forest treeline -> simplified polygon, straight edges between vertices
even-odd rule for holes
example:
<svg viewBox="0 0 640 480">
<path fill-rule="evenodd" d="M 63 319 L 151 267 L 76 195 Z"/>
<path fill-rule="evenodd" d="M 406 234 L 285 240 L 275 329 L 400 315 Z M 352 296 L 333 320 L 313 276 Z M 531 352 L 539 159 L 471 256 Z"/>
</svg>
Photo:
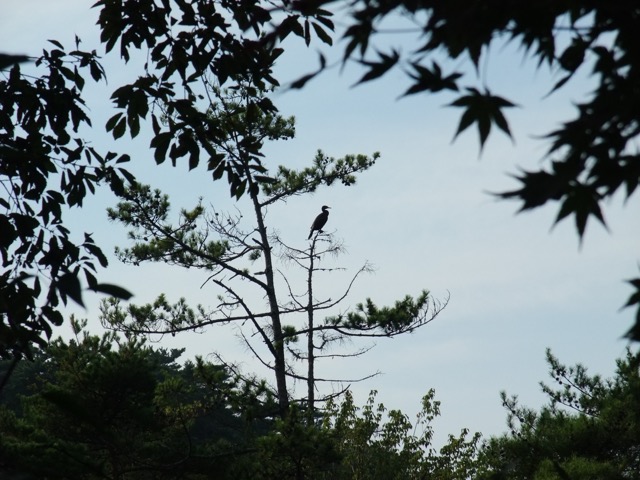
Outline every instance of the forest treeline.
<svg viewBox="0 0 640 480">
<path fill-rule="evenodd" d="M 508 2 L 431 1 L 349 2 L 321 0 L 259 2 L 203 0 L 98 0 L 93 6 L 98 15 L 97 33 L 105 55 L 128 64 L 136 77 L 112 87 L 113 114 L 104 126 L 116 141 L 128 133 L 133 138 L 151 129 L 149 143 L 155 162 L 204 169 L 238 198 L 274 183 L 277 188 L 314 188 L 337 179 L 322 176 L 322 163 L 314 172 L 316 183 L 302 172 L 284 172 L 280 179 L 266 173 L 262 153 L 262 142 L 284 138 L 264 132 L 230 132 L 240 118 L 218 109 L 217 88 L 246 93 L 243 121 L 279 113 L 269 93 L 272 89 L 301 88 L 332 67 L 364 68 L 360 83 L 374 81 L 394 69 L 401 70 L 412 83 L 403 96 L 453 94 L 450 106 L 463 112 L 454 136 L 476 126 L 482 148 L 494 127 L 511 136 L 507 113 L 518 101 L 502 97 L 484 85 L 484 59 L 504 42 L 519 45 L 531 61 L 546 67 L 557 79 L 551 92 L 567 87 L 577 75 L 590 75 L 595 89 L 575 104 L 574 114 L 544 138 L 549 148 L 539 170 L 517 172 L 518 189 L 499 194 L 501 198 L 518 200 L 523 211 L 550 203 L 559 205 L 556 222 L 571 217 L 581 238 L 589 218 L 605 223 L 601 206 L 619 192 L 631 199 L 640 181 L 640 158 L 636 148 L 640 127 L 640 67 L 637 37 L 640 21 L 640 8 L 634 0 L 611 2 L 578 1 Z M 0 357 L 13 358 L 29 357 L 32 346 L 43 346 L 63 320 L 61 306 L 70 300 L 82 304 L 85 289 L 127 299 L 132 294 L 121 286 L 101 282 L 99 271 L 109 263 L 92 233 L 71 232 L 65 222 L 68 208 L 81 208 L 86 198 L 105 186 L 121 197 L 136 179 L 125 167 L 131 160 L 130 154 L 95 143 L 84 135 L 94 126 L 84 89 L 87 83 L 107 80 L 100 52 L 83 50 L 80 37 L 70 47 L 52 39 L 38 57 L 0 52 L 0 181 L 5 187 L 0 198 L 0 258 Z M 318 69 L 288 84 L 274 75 L 275 63 L 297 40 L 318 49 Z M 409 29 L 392 30 L 412 47 L 401 52 L 380 39 L 390 35 L 384 21 L 407 21 Z M 640 277 L 628 281 L 633 290 L 625 306 L 640 307 Z M 640 339 L 640 308 L 626 336 Z M 239 150 L 228 150 L 231 133 L 241 142 Z M 450 59 L 473 68 L 444 68 Z M 291 126 L 284 123 L 278 131 L 287 136 Z M 275 352 L 279 366 L 283 352 Z"/>
<path fill-rule="evenodd" d="M 357 406 L 349 392 L 317 411 L 312 425 L 294 404 L 285 420 L 279 417 L 276 393 L 264 382 L 246 382 L 224 367 L 199 358 L 183 359 L 184 350 L 156 348 L 135 337 L 123 338 L 111 332 L 98 337 L 87 332 L 84 322 L 73 320 L 75 339 L 58 339 L 36 352 L 33 362 L 21 362 L 0 399 L 0 475 L 4 479 L 276 479 L 487 479 L 609 479 L 632 480 L 640 478 L 640 355 L 629 353 L 618 361 L 615 377 L 608 379 L 589 374 L 583 366 L 567 367 L 547 351 L 551 385 L 541 384 L 549 402 L 537 411 L 519 405 L 515 396 L 502 395 L 509 430 L 502 436 L 487 437 L 465 430 L 449 436 L 442 446 L 433 445 L 434 422 L 440 414 L 440 404 L 433 390 L 424 393 L 419 414 L 413 420 L 399 410 L 389 410 L 377 402 L 374 391 L 365 405 Z M 0 374 L 9 367 L 10 361 L 0 363 Z"/>
</svg>

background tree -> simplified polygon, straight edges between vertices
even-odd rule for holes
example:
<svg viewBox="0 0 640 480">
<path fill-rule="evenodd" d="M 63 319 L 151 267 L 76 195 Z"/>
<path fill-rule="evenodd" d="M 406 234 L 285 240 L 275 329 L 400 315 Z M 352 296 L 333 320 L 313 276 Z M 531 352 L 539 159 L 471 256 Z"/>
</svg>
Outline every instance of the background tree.
<svg viewBox="0 0 640 480">
<path fill-rule="evenodd" d="M 349 294 L 354 283 L 361 274 L 372 271 L 367 262 L 357 271 L 342 293 L 332 297 L 318 297 L 313 288 L 319 274 L 330 274 L 341 268 L 327 265 L 325 257 L 337 257 L 344 252 L 344 246 L 331 235 L 315 233 L 309 248 L 301 249 L 287 244 L 276 235 L 273 242 L 280 250 L 279 256 L 287 264 L 292 263 L 305 273 L 305 282 L 291 282 L 285 273 L 280 272 L 286 286 L 288 301 L 280 308 L 291 313 L 304 313 L 307 322 L 296 328 L 301 322 L 295 321 L 285 327 L 286 347 L 292 359 L 305 364 L 306 373 L 296 373 L 294 378 L 305 381 L 307 385 L 306 408 L 309 425 L 316 422 L 316 402 L 322 404 L 334 395 L 317 397 L 315 393 L 321 383 L 350 383 L 362 381 L 371 376 L 349 380 L 320 378 L 316 374 L 316 365 L 321 360 L 360 356 L 369 351 L 371 346 L 347 353 L 343 351 L 337 352 L 333 348 L 335 344 L 341 345 L 354 338 L 368 338 L 393 337 L 412 332 L 432 321 L 446 307 L 448 300 L 441 302 L 435 299 L 425 290 L 415 299 L 408 295 L 390 307 L 377 307 L 369 297 L 365 303 L 358 303 L 353 310 L 334 315 L 320 317 L 324 312 L 337 309 Z M 300 337 L 306 337 L 306 342 L 300 342 Z M 304 284 L 305 288 L 297 287 Z"/>
<path fill-rule="evenodd" d="M 542 479 L 558 478 L 575 480 L 595 478 L 620 479 L 640 479 L 640 373 L 640 356 L 629 351 L 624 359 L 618 360 L 616 376 L 612 379 L 603 379 L 597 375 L 589 376 L 584 366 L 565 367 L 547 350 L 547 360 L 550 375 L 557 384 L 556 388 L 541 384 L 550 402 L 538 412 L 518 405 L 517 398 L 502 393 L 503 403 L 508 412 L 509 434 L 491 439 L 483 448 L 482 461 L 486 468 L 480 478 L 503 479 L 529 478 Z"/>
<path fill-rule="evenodd" d="M 257 451 L 254 438 L 267 432 L 270 425 L 264 413 L 271 411 L 273 399 L 265 388 L 245 385 L 224 368 L 198 359 L 180 365 L 176 362 L 184 350 L 153 350 L 138 339 L 122 339 L 111 333 L 98 337 L 81 330 L 85 324 L 72 320 L 77 337 L 69 342 L 58 339 L 36 353 L 34 362 L 20 364 L 0 404 L 0 471 L 5 478 L 44 478 L 202 478 L 214 470 L 221 479 L 253 468 L 251 453 Z M 6 360 L 0 367 L 5 368 L 10 364 Z"/>
<path fill-rule="evenodd" d="M 376 391 L 371 393 L 367 402 L 362 408 L 356 407 L 349 392 L 341 404 L 331 401 L 324 413 L 323 428 L 328 429 L 335 435 L 341 460 L 335 470 L 317 478 L 356 479 L 417 479 L 421 478 L 460 479 L 474 478 L 477 468 L 477 455 L 481 436 L 478 432 L 472 435 L 464 428 L 458 436 L 449 435 L 447 442 L 437 450 L 433 445 L 434 430 L 432 423 L 440 414 L 440 403 L 435 398 L 435 391 L 431 390 L 422 398 L 422 407 L 413 425 L 407 415 L 398 410 L 387 410 L 383 404 L 375 404 Z"/>
<path fill-rule="evenodd" d="M 225 154 L 224 164 L 233 166 L 240 195 L 245 189 L 253 219 L 249 222 L 240 214 L 228 215 L 217 212 L 208 213 L 202 205 L 181 212 L 176 226 L 169 224 L 169 199 L 146 186 L 135 185 L 124 194 L 126 200 L 108 212 L 111 218 L 133 228 L 129 235 L 135 242 L 132 247 L 119 251 L 120 258 L 127 262 L 161 261 L 187 268 L 202 269 L 219 293 L 219 306 L 209 310 L 199 306 L 195 311 L 183 300 L 171 306 L 162 295 L 154 304 L 122 308 L 117 301 L 105 304 L 102 315 L 106 326 L 138 334 L 162 334 L 201 329 L 214 324 L 249 323 L 267 351 L 261 352 L 240 329 L 240 334 L 255 357 L 274 373 L 281 417 L 287 413 L 290 399 L 287 377 L 306 379 L 297 374 L 286 357 L 286 347 L 301 334 L 346 330 L 373 331 L 377 329 L 385 336 L 412 330 L 428 322 L 439 310 L 430 311 L 433 304 L 426 292 L 414 301 L 410 296 L 391 309 L 378 309 L 370 300 L 360 313 L 332 319 L 323 326 L 302 329 L 284 324 L 285 318 L 336 305 L 326 301 L 317 302 L 311 295 L 308 304 L 299 304 L 290 289 L 291 302 L 281 302 L 282 291 L 277 287 L 274 242 L 267 226 L 266 213 L 269 205 L 294 196 L 312 192 L 322 185 L 331 185 L 337 181 L 349 186 L 355 182 L 355 174 L 371 167 L 378 156 L 350 155 L 340 159 L 329 158 L 320 151 L 311 166 L 298 172 L 281 166 L 273 177 L 261 160 L 262 145 L 266 140 L 286 139 L 293 136 L 293 120 L 256 110 L 255 89 L 247 86 L 230 93 L 214 88 L 210 93 L 213 101 L 209 108 L 209 122 L 218 130 L 209 147 Z M 266 298 L 266 305 L 256 305 L 248 299 Z M 307 258 L 312 262 L 319 252 L 312 252 Z"/>
<path fill-rule="evenodd" d="M 285 419 L 270 419 L 274 400 L 265 388 L 256 388 L 241 381 L 224 368 L 198 359 L 177 364 L 183 350 L 154 349 L 135 338 L 123 339 L 112 333 L 97 337 L 83 330 L 85 323 L 72 320 L 76 335 L 71 341 L 54 340 L 43 349 L 34 351 L 34 361 L 20 363 L 0 402 L 0 471 L 2 478 L 120 478 L 180 478 L 196 480 L 205 478 L 290 479 L 426 478 L 467 479 L 475 472 L 479 434 L 469 436 L 466 430 L 448 439 L 444 446 L 436 450 L 433 446 L 433 421 L 441 412 L 432 390 L 424 398 L 414 426 L 401 411 L 387 411 L 383 405 L 376 405 L 374 392 L 362 409 L 356 407 L 349 392 L 341 402 L 330 401 L 318 425 L 307 425 L 302 411 L 294 405 Z M 2 361 L 0 370 L 8 367 L 10 361 Z"/>
</svg>

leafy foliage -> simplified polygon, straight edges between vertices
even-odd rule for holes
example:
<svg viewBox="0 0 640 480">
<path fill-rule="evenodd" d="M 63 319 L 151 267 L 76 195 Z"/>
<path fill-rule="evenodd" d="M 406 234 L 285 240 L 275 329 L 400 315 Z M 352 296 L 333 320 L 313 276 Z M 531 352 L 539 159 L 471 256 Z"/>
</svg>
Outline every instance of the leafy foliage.
<svg viewBox="0 0 640 480">
<path fill-rule="evenodd" d="M 273 430 L 266 435 L 258 439 L 258 461 L 261 467 L 255 474 L 255 478 L 259 480 L 267 480 L 277 478 L 285 480 L 337 478 L 337 467 L 342 455 L 338 452 L 335 432 L 329 429 L 321 428 L 316 424 L 308 425 L 300 409 L 293 404 L 286 418 L 276 420 Z"/>
<path fill-rule="evenodd" d="M 269 424 L 265 417 L 273 408 L 271 394 L 262 386 L 243 385 L 224 368 L 200 360 L 180 365 L 176 362 L 184 350 L 153 350 L 138 339 L 123 340 L 110 333 L 99 338 L 80 331 L 85 324 L 74 322 L 77 338 L 68 343 L 58 339 L 36 354 L 35 362 L 21 364 L 0 403 L 0 470 L 10 474 L 29 474 L 36 478 L 197 478 L 214 468 L 220 478 L 230 478 L 239 471 L 235 465 L 236 457 L 256 448 L 250 446 L 254 434 L 263 433 Z"/>
<path fill-rule="evenodd" d="M 477 123 L 480 139 L 481 148 L 483 146 L 489 135 L 492 123 L 494 123 L 509 136 L 511 136 L 508 124 L 502 112 L 502 109 L 515 106 L 511 102 L 502 98 L 491 95 L 488 91 L 483 93 L 474 88 L 468 88 L 468 95 L 459 98 L 455 101 L 451 103 L 451 106 L 465 108 L 465 111 L 461 118 L 458 128 L 455 135 L 456 137 L 473 123 Z"/>
<path fill-rule="evenodd" d="M 351 394 L 347 393 L 342 404 L 330 403 L 324 415 L 323 426 L 333 432 L 338 443 L 338 451 L 342 458 L 338 468 L 328 476 L 319 478 L 386 479 L 408 479 L 429 478 L 460 479 L 473 478 L 477 468 L 476 459 L 481 436 L 477 433 L 470 436 L 466 429 L 461 431 L 459 436 L 450 435 L 446 444 L 436 450 L 432 444 L 434 432 L 431 424 L 440 414 L 440 402 L 435 400 L 435 392 L 431 390 L 422 398 L 422 407 L 413 425 L 406 414 L 396 410 L 387 410 L 384 405 L 375 403 L 376 392 L 371 393 L 367 402 L 361 410 L 355 406 Z"/>
<path fill-rule="evenodd" d="M 519 187 L 497 194 L 501 199 L 513 199 L 521 202 L 521 210 L 536 208 L 550 202 L 557 202 L 559 206 L 556 222 L 573 217 L 578 235 L 583 238 L 589 218 L 605 224 L 601 205 L 621 189 L 628 200 L 640 183 L 640 158 L 637 147 L 640 130 L 640 48 L 635 35 L 640 28 L 640 6 L 633 0 L 615 2 L 567 1 L 510 2 L 502 0 L 483 1 L 394 0 L 385 2 L 356 1 L 340 5 L 349 17 L 344 28 L 343 66 L 350 62 L 360 64 L 367 70 L 358 83 L 372 81 L 397 68 L 406 73 L 411 83 L 404 95 L 445 91 L 458 95 L 449 105 L 463 110 L 455 137 L 474 124 L 478 127 L 481 150 L 494 125 L 511 137 L 511 132 L 505 111 L 516 103 L 490 92 L 486 85 L 479 86 L 485 56 L 495 44 L 514 43 L 540 65 L 544 65 L 560 77 L 550 93 L 567 86 L 579 71 L 589 73 L 597 86 L 586 99 L 577 103 L 575 116 L 545 136 L 549 143 L 546 165 L 537 170 L 523 171 L 515 176 Z M 408 35 L 415 48 L 402 52 L 390 45 L 384 20 L 409 19 Z M 470 61 L 479 78 L 472 79 L 458 71 L 443 71 L 438 61 L 444 56 L 450 59 Z M 301 5 L 328 9 L 335 4 L 328 0 L 292 3 L 294 11 Z M 323 60 L 318 70 L 303 77 L 304 82 L 293 82 L 298 88 L 327 69 L 327 62 Z M 640 340 L 640 319 L 628 333 L 628 338 Z"/>
<path fill-rule="evenodd" d="M 0 183 L 2 190 L 0 197 L 0 255 L 2 262 L 0 273 L 0 358 L 29 356 L 32 344 L 43 345 L 54 327 L 63 322 L 59 307 L 70 299 L 82 305 L 82 276 L 90 289 L 126 298 L 131 295 L 120 287 L 99 283 L 95 276 L 97 264 L 105 267 L 108 261 L 90 234 L 85 233 L 82 240 L 75 240 L 64 222 L 64 211 L 70 207 L 82 207 L 84 199 L 102 184 L 108 184 L 115 193 L 122 193 L 124 182 L 132 176 L 117 164 L 129 161 L 128 156 L 112 153 L 100 154 L 80 137 L 81 126 L 91 126 L 81 94 L 88 74 L 96 81 L 103 79 L 104 73 L 95 53 L 80 51 L 76 40 L 76 49 L 67 53 L 58 42 L 52 41 L 53 49 L 44 51 L 42 57 L 36 60 L 37 76 L 23 74 L 18 63 L 0 78 Z"/>
<path fill-rule="evenodd" d="M 82 243 L 73 240 L 61 217 L 65 206 L 82 206 L 84 197 L 101 183 L 108 183 L 117 195 L 124 192 L 124 180 L 132 182 L 133 177 L 115 164 L 128 161 L 128 155 L 100 154 L 77 135 L 82 125 L 92 126 L 80 95 L 88 75 L 98 82 L 105 74 L 95 52 L 87 53 L 77 49 L 67 54 L 60 43 L 52 41 L 55 47 L 36 62 L 49 70 L 33 81 L 21 74 L 18 64 L 28 58 L 3 54 L 0 60 L 1 69 L 16 64 L 0 86 L 0 172 L 6 196 L 0 197 L 2 239 L 0 245 L 3 267 L 0 276 L 0 353 L 1 357 L 28 355 L 32 342 L 42 346 L 54 327 L 63 321 L 57 306 L 70 298 L 82 304 L 80 275 L 85 277 L 90 289 L 127 299 L 131 294 L 118 286 L 100 284 L 95 277 L 95 260 L 104 266 L 107 260 L 89 234 Z M 148 63 L 140 70 L 144 73 L 134 82 L 117 88 L 112 96 L 117 112 L 105 124 L 116 140 L 128 132 L 133 138 L 140 133 L 143 122 L 150 117 L 153 134 L 151 142 L 157 163 L 187 158 L 190 170 L 199 164 L 202 149 L 208 156 L 207 166 L 217 180 L 226 172 L 233 196 L 241 197 L 247 186 L 235 164 L 224 162 L 224 144 L 228 140 L 225 121 L 249 121 L 249 116 L 277 111 L 269 99 L 261 95 L 245 112 L 248 118 L 219 118 L 214 110 L 200 109 L 197 101 L 203 98 L 193 85 L 227 84 L 262 90 L 277 83 L 271 72 L 274 60 L 283 52 L 275 45 L 292 33 L 303 37 L 308 45 L 313 31 L 323 42 L 332 43 L 329 32 L 334 28 L 327 11 L 285 15 L 287 27 L 266 39 L 261 28 L 273 18 L 264 5 L 248 2 L 101 0 L 93 6 L 100 9 L 98 23 L 107 53 L 119 45 L 119 54 L 126 63 L 138 59 L 133 52 L 145 46 L 149 51 Z M 260 137 L 245 137 L 244 150 L 254 157 L 258 154 Z M 60 178 L 60 189 L 52 188 L 52 182 Z M 261 169 L 258 161 L 251 168 Z"/>
<path fill-rule="evenodd" d="M 85 333 L 86 322 L 72 321 L 76 336 L 72 341 L 55 340 L 34 354 L 34 362 L 21 364 L 0 399 L 0 473 L 8 478 L 128 478 L 188 479 L 217 478 L 314 480 L 420 478 L 467 479 L 476 472 L 480 434 L 470 436 L 465 429 L 457 436 L 450 436 L 444 446 L 436 450 L 432 445 L 433 431 L 432 423 L 441 413 L 432 390 L 425 396 L 414 426 L 401 411 L 386 411 L 384 405 L 375 405 L 375 391 L 362 409 L 356 407 L 349 392 L 340 404 L 332 401 L 311 425 L 294 403 L 286 418 L 271 420 L 275 399 L 263 382 L 247 383 L 241 381 L 226 368 L 203 361 L 177 363 L 184 350 L 154 349 L 134 337 L 123 339 L 113 334 L 95 336 Z M 0 361 L 0 372 L 9 364 Z"/>
<path fill-rule="evenodd" d="M 406 94 L 424 91 L 435 92 L 444 88 L 457 92 L 464 76 L 458 73 L 447 75 L 444 80 L 439 66 L 433 60 L 431 68 L 426 64 L 442 50 L 455 59 L 466 55 L 479 70 L 483 53 L 498 41 L 506 39 L 519 44 L 539 62 L 559 71 L 562 76 L 553 89 L 562 88 L 582 66 L 590 66 L 598 84 L 590 100 L 577 105 L 577 117 L 548 135 L 551 142 L 549 156 L 560 158 L 553 162 L 553 171 L 525 172 L 520 178 L 523 188 L 505 193 L 501 197 L 522 200 L 524 209 L 536 207 L 551 200 L 562 202 L 558 220 L 574 214 L 579 235 L 583 236 L 586 219 L 592 216 L 604 222 L 597 205 L 624 185 L 628 197 L 637 189 L 640 174 L 638 156 L 633 153 L 634 140 L 640 132 L 638 112 L 640 99 L 637 89 L 640 67 L 637 61 L 638 45 L 633 39 L 640 23 L 640 11 L 633 1 L 623 1 L 612 5 L 590 2 L 537 2 L 531 5 L 514 2 L 419 1 L 409 2 L 399 0 L 391 2 L 353 2 L 351 9 L 351 22 L 344 34 L 347 44 L 344 53 L 344 62 L 355 56 L 359 63 L 371 67 L 362 81 L 373 80 L 394 67 L 407 65 L 406 71 L 414 82 Z M 475 86 L 466 86 L 467 93 L 450 104 L 464 109 L 456 135 L 473 123 L 478 124 L 481 146 L 485 143 L 493 123 L 506 133 L 511 135 L 503 110 L 514 105 L 509 100 L 480 92 Z M 394 48 L 388 55 L 372 44 L 380 31 L 375 27 L 384 19 L 400 12 L 407 14 L 418 25 L 415 50 L 401 56 Z M 382 60 L 377 63 L 365 59 L 370 49 Z"/>
<path fill-rule="evenodd" d="M 226 172 L 231 187 L 231 194 L 239 198 L 245 192 L 244 172 L 238 171 L 237 165 L 225 161 L 225 149 L 235 122 L 247 121 L 251 123 L 256 116 L 274 114 L 278 112 L 269 97 L 257 94 L 279 84 L 273 73 L 274 62 L 284 51 L 277 45 L 292 34 L 301 37 L 308 46 L 313 31 L 321 41 L 330 44 L 333 25 L 330 12 L 320 9 L 294 13 L 288 11 L 285 4 L 275 8 L 261 2 L 141 0 L 100 0 L 93 6 L 100 9 L 98 25 L 107 51 L 111 51 L 119 43 L 119 54 L 126 62 L 135 61 L 132 51 L 145 47 L 148 52 L 143 74 L 135 82 L 121 86 L 113 94 L 112 98 L 118 111 L 106 124 L 116 139 L 128 132 L 133 138 L 139 134 L 142 121 L 150 117 L 153 134 L 150 145 L 158 164 L 170 159 L 174 166 L 179 159 L 187 158 L 189 170 L 199 166 L 201 153 L 207 156 L 207 168 L 217 180 Z M 219 86 L 234 90 L 245 99 L 251 97 L 251 104 L 241 106 L 241 114 L 233 109 L 231 100 L 220 112 L 209 96 Z M 262 139 L 258 131 L 242 139 L 244 151 L 251 156 L 258 156 Z M 267 32 L 270 24 L 275 25 L 274 30 Z"/>
<path fill-rule="evenodd" d="M 0 51 L 0 71 L 2 71 L 17 64 L 23 63 L 27 62 L 31 60 L 28 56 L 24 55 L 8 54 Z"/>
<path fill-rule="evenodd" d="M 438 313 L 446 306 L 447 302 L 442 304 L 433 300 L 428 291 L 424 291 L 415 299 L 408 295 L 403 299 L 395 302 L 394 307 L 377 307 L 369 297 L 364 304 L 362 303 L 357 304 L 355 310 L 346 314 L 327 318 L 326 325 L 331 326 L 340 331 L 347 332 L 351 331 L 354 336 L 363 336 L 370 335 L 374 336 L 385 335 L 390 337 L 411 332 L 435 319 Z"/>
<path fill-rule="evenodd" d="M 272 177 L 258 177 L 264 193 L 268 198 L 262 203 L 266 205 L 291 196 L 312 193 L 320 186 L 330 186 L 337 181 L 346 186 L 354 185 L 356 181 L 356 173 L 364 171 L 373 166 L 381 155 L 377 152 L 370 156 L 360 154 L 356 155 L 348 155 L 338 159 L 328 156 L 319 149 L 311 165 L 298 171 L 282 166 L 278 167 L 276 175 Z"/>
<path fill-rule="evenodd" d="M 485 470 L 479 478 L 496 479 L 528 478 L 541 479 L 559 478 L 576 480 L 596 478 L 619 479 L 640 479 L 640 459 L 638 452 L 640 425 L 640 378 L 639 374 L 640 356 L 627 352 L 626 358 L 617 361 L 617 372 L 615 378 L 607 380 L 597 375 L 591 377 L 583 366 L 565 367 L 548 350 L 547 359 L 551 376 L 557 384 L 556 389 L 542 384 L 543 390 L 549 399 L 549 404 L 537 412 L 518 405 L 516 397 L 509 397 L 502 393 L 503 402 L 509 413 L 508 422 L 511 434 L 492 439 L 483 449 L 482 460 Z"/>
</svg>

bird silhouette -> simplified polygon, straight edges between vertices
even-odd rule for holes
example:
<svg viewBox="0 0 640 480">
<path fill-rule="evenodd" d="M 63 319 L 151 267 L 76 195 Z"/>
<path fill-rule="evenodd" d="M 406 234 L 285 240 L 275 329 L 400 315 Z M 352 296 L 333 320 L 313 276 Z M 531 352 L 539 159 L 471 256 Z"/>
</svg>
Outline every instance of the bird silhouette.
<svg viewBox="0 0 640 480">
<path fill-rule="evenodd" d="M 310 232 L 308 239 L 311 239 L 314 231 L 322 232 L 322 228 L 326 223 L 328 219 L 329 215 L 329 211 L 327 210 L 331 207 L 326 206 L 322 206 L 322 211 L 315 219 L 311 227 Z"/>
</svg>

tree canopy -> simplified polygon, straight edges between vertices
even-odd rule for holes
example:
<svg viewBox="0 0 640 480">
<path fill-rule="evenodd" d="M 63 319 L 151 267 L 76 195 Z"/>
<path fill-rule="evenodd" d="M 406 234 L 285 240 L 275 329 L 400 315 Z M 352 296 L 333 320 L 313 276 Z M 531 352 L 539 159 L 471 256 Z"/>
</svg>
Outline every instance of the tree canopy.
<svg viewBox="0 0 640 480">
<path fill-rule="evenodd" d="M 8 390 L 0 398 L 0 471 L 4 478 L 127 479 L 150 478 L 290 479 L 294 480 L 422 478 L 425 474 L 463 480 L 475 471 L 480 435 L 462 431 L 439 448 L 433 446 L 433 421 L 441 414 L 433 390 L 423 397 L 421 410 L 414 423 L 399 410 L 389 410 L 377 403 L 373 392 L 363 409 L 356 406 L 350 393 L 340 402 L 332 401 L 313 425 L 309 425 L 295 406 L 286 419 L 273 419 L 274 399 L 265 389 L 244 383 L 223 367 L 200 359 L 177 363 L 184 350 L 155 349 L 137 339 L 124 339 L 111 333 L 98 337 L 83 330 L 87 323 L 75 321 L 76 337 L 69 342 L 57 338 L 43 349 L 34 352 L 35 361 L 19 365 Z M 10 361 L 0 361 L 0 371 L 8 367 Z"/>
<path fill-rule="evenodd" d="M 547 361 L 555 387 L 541 384 L 549 403 L 538 411 L 520 406 L 515 396 L 510 397 L 502 393 L 503 403 L 508 412 L 509 434 L 493 438 L 485 445 L 481 459 L 484 471 L 478 478 L 495 479 L 569 479 L 576 480 L 596 478 L 617 479 L 640 479 L 640 458 L 639 454 L 640 438 L 640 373 L 639 368 L 640 356 L 628 351 L 626 357 L 617 361 L 617 369 L 614 379 L 605 379 L 598 375 L 589 375 L 585 367 L 579 364 L 570 368 L 564 365 L 548 350 Z"/>
<path fill-rule="evenodd" d="M 35 362 L 22 362 L 0 400 L 0 470 L 9 477 L 30 474 L 29 478 L 185 478 L 198 478 L 207 471 L 215 470 L 221 478 L 229 478 L 238 473 L 241 463 L 235 460 L 256 449 L 252 438 L 268 431 L 269 415 L 274 409 L 273 399 L 263 385 L 246 385 L 223 367 L 200 359 L 179 364 L 178 360 L 184 350 L 153 349 L 137 338 L 124 339 L 113 334 L 91 335 L 85 330 L 86 322 L 72 320 L 76 337 L 70 341 L 55 339 L 44 349 L 35 351 Z M 9 367 L 10 361 L 0 362 L 0 372 Z"/>
<path fill-rule="evenodd" d="M 428 391 L 414 420 L 401 411 L 389 409 L 376 401 L 376 391 L 359 407 L 350 393 L 329 402 L 311 426 L 295 405 L 286 419 L 274 418 L 276 399 L 265 386 L 246 384 L 226 368 L 197 358 L 178 363 L 183 351 L 154 348 L 135 338 L 125 339 L 111 333 L 99 337 L 85 332 L 86 323 L 74 321 L 75 338 L 67 342 L 58 338 L 41 350 L 34 350 L 34 362 L 22 362 L 0 399 L 0 473 L 8 478 L 209 478 L 308 479 L 387 479 L 426 478 L 507 480 L 528 478 L 538 480 L 639 479 L 640 356 L 629 351 L 618 362 L 613 378 L 589 374 L 584 365 L 565 366 L 549 350 L 546 358 L 552 385 L 541 383 L 548 402 L 538 409 L 522 407 L 516 397 L 502 393 L 509 432 L 489 437 L 463 429 L 434 446 L 434 423 L 442 412 L 433 390 Z M 10 366 L 11 361 L 0 361 L 0 373 Z"/>
</svg>

